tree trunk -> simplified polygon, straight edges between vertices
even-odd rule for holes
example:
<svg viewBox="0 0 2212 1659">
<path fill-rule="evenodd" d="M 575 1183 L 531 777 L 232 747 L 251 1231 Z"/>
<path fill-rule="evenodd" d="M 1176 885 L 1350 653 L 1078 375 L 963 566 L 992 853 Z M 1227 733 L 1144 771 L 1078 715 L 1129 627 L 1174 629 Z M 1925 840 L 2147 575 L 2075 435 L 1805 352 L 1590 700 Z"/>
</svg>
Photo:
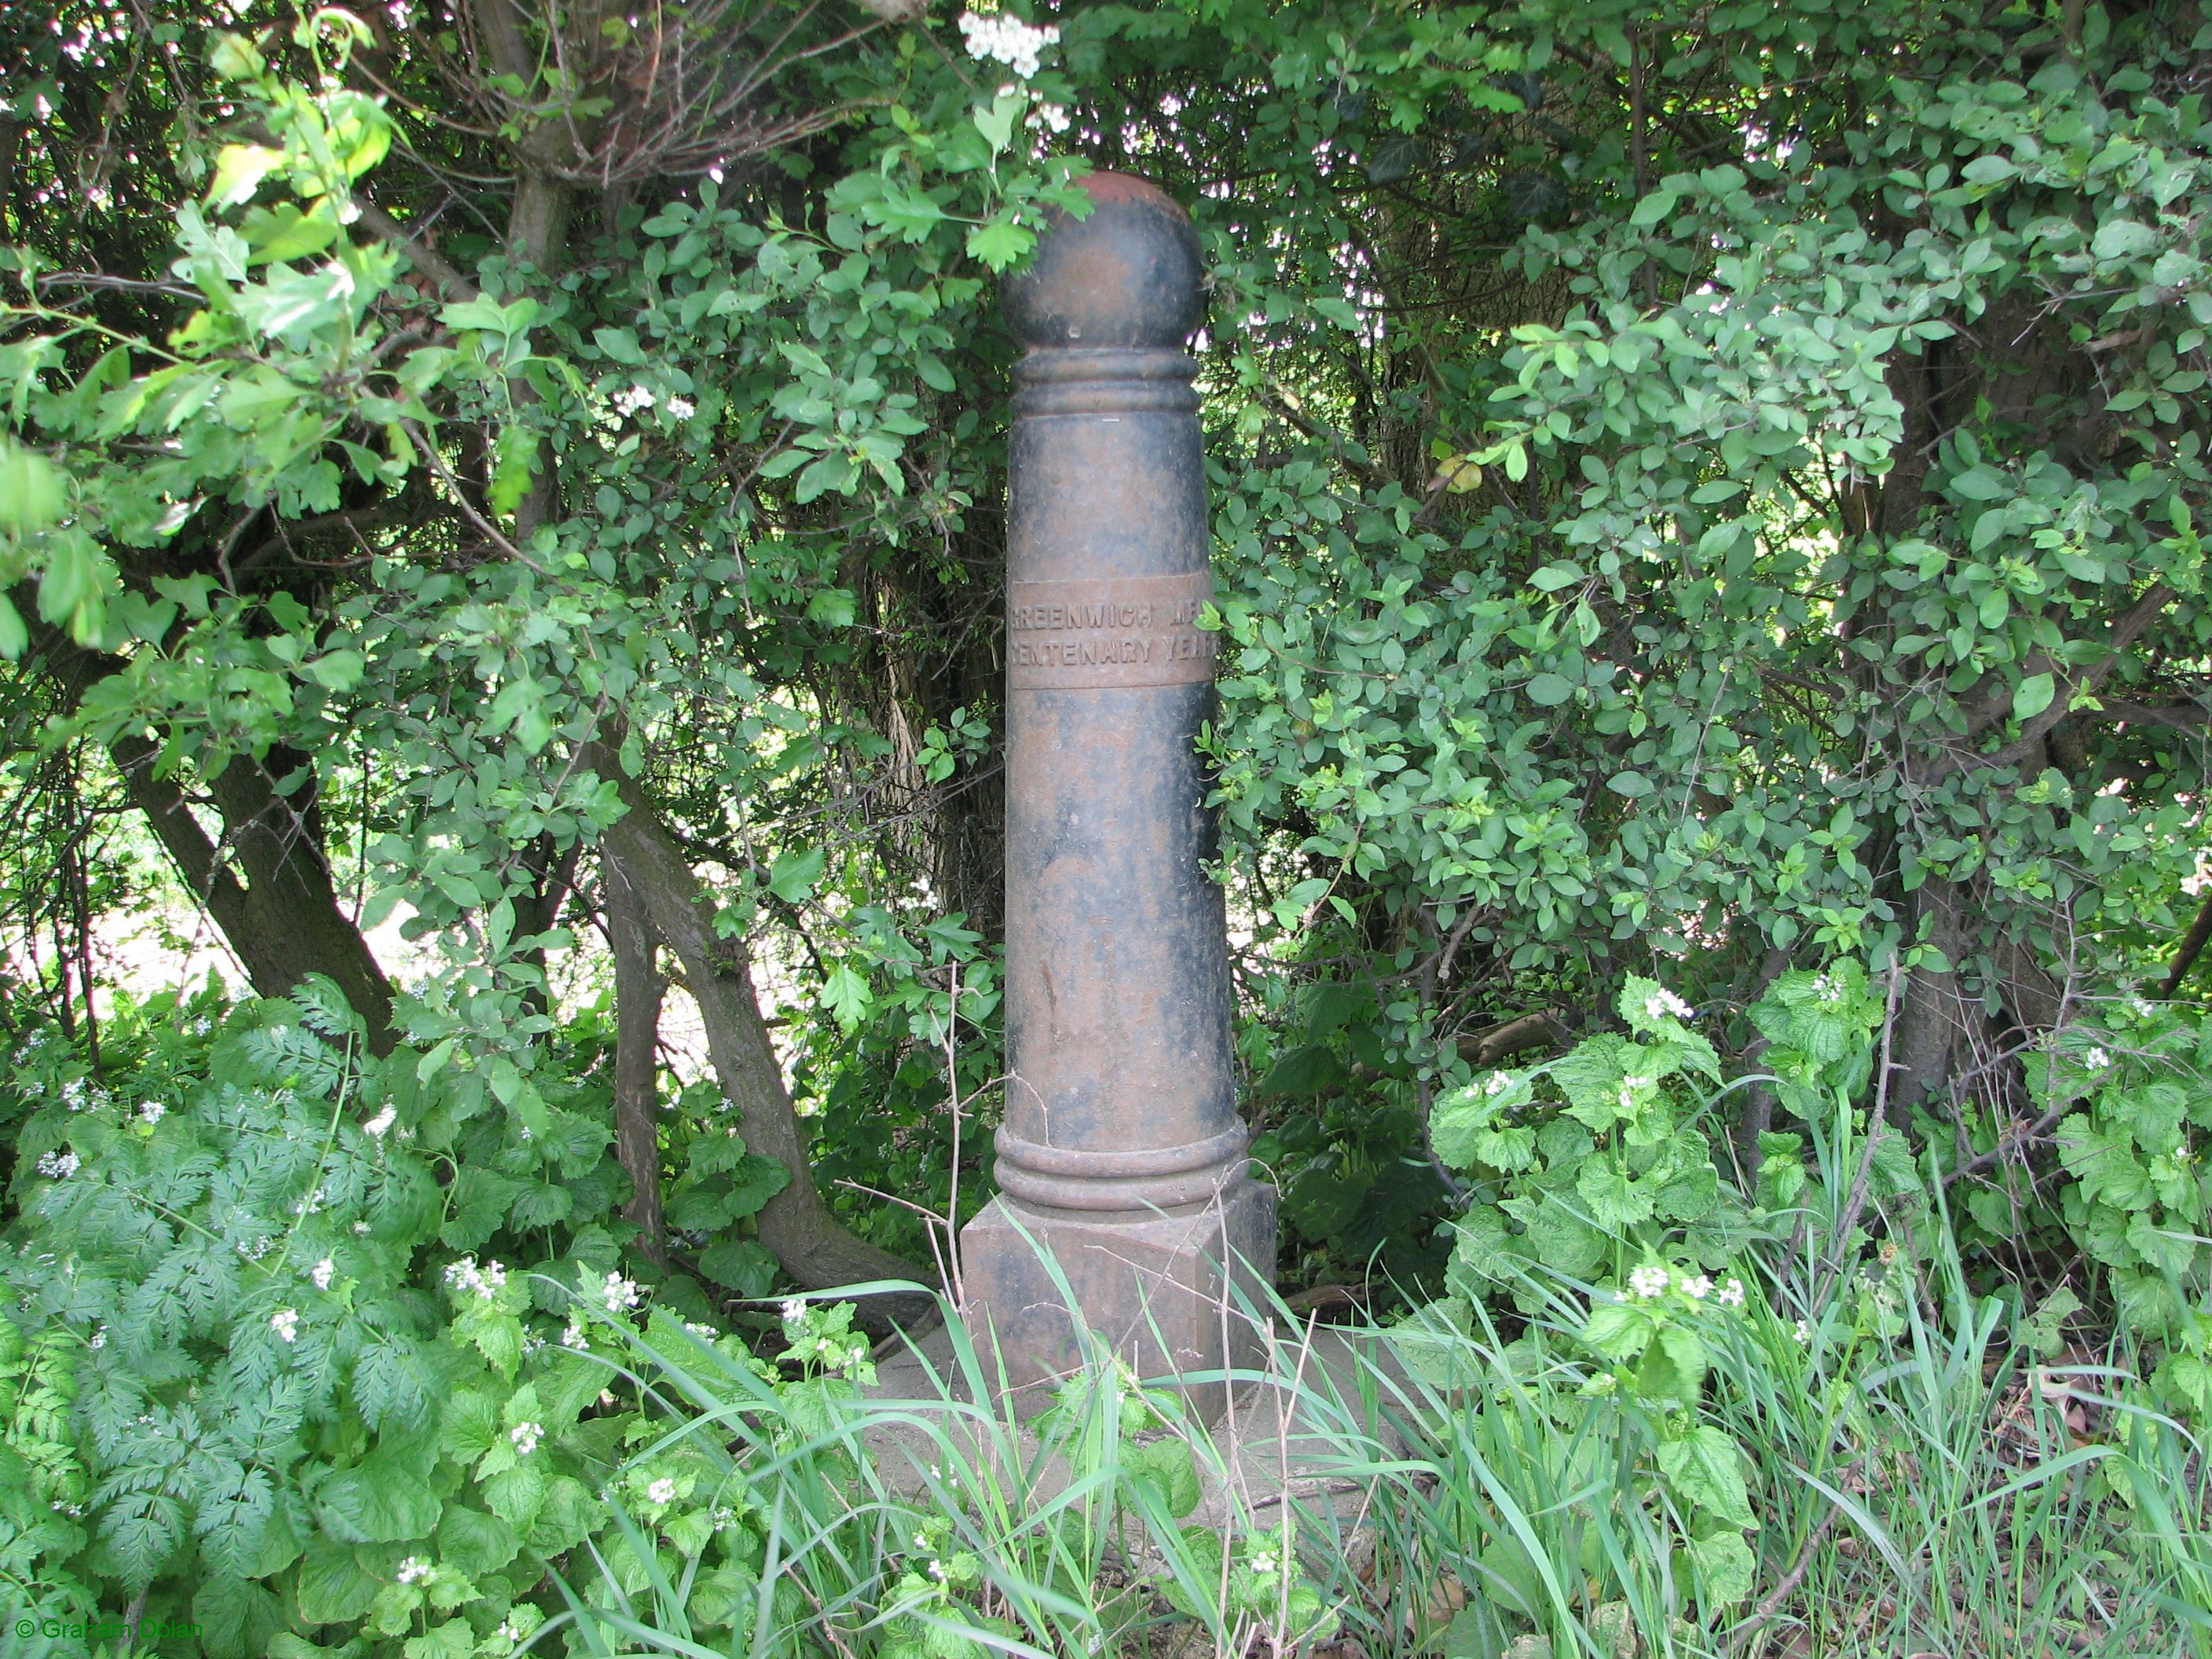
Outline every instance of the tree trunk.
<svg viewBox="0 0 2212 1659">
<path fill-rule="evenodd" d="M 668 1265 L 660 1186 L 657 1071 L 659 1019 L 666 983 L 655 965 L 656 941 L 642 900 L 618 864 L 610 860 L 603 868 L 602 890 L 607 932 L 615 961 L 617 1029 L 614 1095 L 617 1158 L 632 1181 L 632 1195 L 623 1213 L 640 1229 L 636 1249 L 658 1266 Z"/>
<path fill-rule="evenodd" d="M 759 1237 L 793 1279 L 806 1289 L 828 1289 L 882 1278 L 925 1282 L 934 1275 L 854 1235 L 830 1212 L 817 1188 L 798 1121 L 751 983 L 749 958 L 741 941 L 720 939 L 714 932 L 712 907 L 674 839 L 661 824 L 611 749 L 595 743 L 583 747 L 580 764 L 617 784 L 627 811 L 604 835 L 600 854 L 610 886 L 623 881 L 637 895 L 653 929 L 675 954 L 702 1016 L 710 1058 L 726 1097 L 738 1113 L 741 1133 L 750 1152 L 782 1163 L 792 1179 L 757 1218 Z M 873 1319 L 907 1321 L 927 1316 L 935 1304 L 918 1293 L 874 1297 Z"/>
<path fill-rule="evenodd" d="M 311 973 L 332 979 L 366 1025 L 371 1051 L 382 1055 L 396 1046 L 391 987 L 359 930 L 341 908 L 324 858 L 307 836 L 302 817 L 247 761 L 235 761 L 209 788 L 226 827 L 220 848 L 202 829 L 174 782 L 155 775 L 159 744 L 144 735 L 128 735 L 110 745 L 131 802 L 143 811 L 193 894 L 205 904 L 261 996 L 286 997 Z"/>
<path fill-rule="evenodd" d="M 1906 983 L 1899 1012 L 1890 1103 L 1890 1120 L 1900 1129 L 1909 1124 L 1911 1108 L 1945 1089 L 1952 1076 L 1958 1042 L 1966 1028 L 1957 967 L 1963 945 L 1959 917 L 1960 893 L 1954 884 L 1930 876 L 1917 891 L 1916 909 L 1929 922 L 1924 940 L 1943 953 L 1948 967 L 1940 970 L 1925 966 L 1914 969 Z"/>
</svg>

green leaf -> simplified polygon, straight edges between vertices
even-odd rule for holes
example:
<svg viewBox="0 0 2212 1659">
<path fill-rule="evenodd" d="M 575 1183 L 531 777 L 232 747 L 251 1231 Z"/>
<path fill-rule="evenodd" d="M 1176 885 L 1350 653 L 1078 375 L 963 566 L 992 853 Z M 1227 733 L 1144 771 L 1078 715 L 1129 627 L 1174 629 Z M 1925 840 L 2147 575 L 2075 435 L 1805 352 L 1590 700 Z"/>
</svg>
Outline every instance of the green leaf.
<svg viewBox="0 0 2212 1659">
<path fill-rule="evenodd" d="M 796 851 L 788 850 L 776 856 L 767 880 L 770 892 L 787 903 L 796 906 L 805 902 L 811 896 L 826 866 L 826 849 L 818 847 Z"/>
<path fill-rule="evenodd" d="M 1576 689 L 1574 684 L 1558 673 L 1547 672 L 1534 676 L 1526 685 L 1525 691 L 1530 701 L 1540 707 L 1557 707 L 1568 702 L 1574 695 Z"/>
<path fill-rule="evenodd" d="M 2056 694 L 2056 681 L 2051 673 L 2040 673 L 2022 678 L 2015 692 L 2013 705 L 2013 713 L 2017 719 L 2028 720 L 2041 713 L 2050 706 Z"/>
<path fill-rule="evenodd" d="M 1747 1529 L 1758 1524 L 1751 1510 L 1742 1470 L 1742 1453 L 1730 1437 L 1716 1426 L 1706 1425 L 1693 1429 L 1681 1439 L 1661 1445 L 1656 1455 L 1661 1470 L 1675 1494 L 1730 1527 Z"/>
<path fill-rule="evenodd" d="M 1607 780 L 1607 787 L 1613 793 L 1628 799 L 1637 799 L 1653 793 L 1653 785 L 1643 774 L 1631 771 L 1624 771 L 1614 775 Z"/>
<path fill-rule="evenodd" d="M 867 980 L 847 963 L 838 963 L 827 974 L 820 1000 L 847 1031 L 856 1030 L 864 1018 L 874 998 Z"/>
<path fill-rule="evenodd" d="M 1753 1553 L 1740 1532 L 1723 1531 L 1691 1540 L 1690 1552 L 1696 1571 L 1699 1599 L 1710 1613 L 1741 1602 L 1750 1596 L 1756 1583 L 1756 1562 Z"/>
<path fill-rule="evenodd" d="M 44 455 L 5 435 L 0 434 L 0 530 L 20 538 L 44 530 L 60 521 L 66 507 L 66 478 L 63 471 Z"/>
<path fill-rule="evenodd" d="M 759 1242 L 750 1239 L 721 1239 L 708 1247 L 698 1258 L 698 1268 L 718 1284 L 744 1297 L 762 1297 L 772 1288 L 780 1270 L 775 1257 Z"/>
<path fill-rule="evenodd" d="M 252 249 L 248 264 L 259 264 L 297 259 L 322 252 L 337 240 L 339 227 L 319 206 L 304 215 L 295 203 L 283 202 L 271 208 L 253 207 L 240 219 L 240 230 Z"/>
<path fill-rule="evenodd" d="M 1035 242 L 1035 236 L 1029 229 L 1003 219 L 991 221 L 973 229 L 966 240 L 966 252 L 996 273 L 1002 273 L 1029 253 Z"/>
<path fill-rule="evenodd" d="M 210 206 L 221 207 L 240 205 L 252 198 L 268 173 L 283 165 L 283 152 L 259 145 L 232 144 L 222 147 L 204 200 Z"/>
<path fill-rule="evenodd" d="M 1188 1444 L 1173 1435 L 1129 1449 L 1124 1455 L 1123 1468 L 1131 1479 L 1148 1484 L 1165 1513 L 1176 1520 L 1189 1516 L 1198 1506 L 1201 1495 L 1198 1472 Z"/>
</svg>

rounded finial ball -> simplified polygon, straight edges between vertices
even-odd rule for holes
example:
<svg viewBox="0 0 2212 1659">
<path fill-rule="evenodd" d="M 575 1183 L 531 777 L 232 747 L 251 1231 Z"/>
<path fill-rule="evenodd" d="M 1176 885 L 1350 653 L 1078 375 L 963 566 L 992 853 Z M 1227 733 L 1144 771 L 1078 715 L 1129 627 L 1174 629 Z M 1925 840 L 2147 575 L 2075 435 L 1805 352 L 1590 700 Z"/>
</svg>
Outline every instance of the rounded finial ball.
<svg viewBox="0 0 2212 1659">
<path fill-rule="evenodd" d="M 1014 334 L 1028 348 L 1171 349 L 1182 346 L 1200 322 L 1204 307 L 1200 252 L 1195 233 L 1181 207 L 1153 185 L 1127 174 L 1096 172 L 1079 182 L 1097 205 L 1086 220 L 1056 216 L 1044 232 L 1031 267 L 1006 283 L 1005 301 Z"/>
</svg>

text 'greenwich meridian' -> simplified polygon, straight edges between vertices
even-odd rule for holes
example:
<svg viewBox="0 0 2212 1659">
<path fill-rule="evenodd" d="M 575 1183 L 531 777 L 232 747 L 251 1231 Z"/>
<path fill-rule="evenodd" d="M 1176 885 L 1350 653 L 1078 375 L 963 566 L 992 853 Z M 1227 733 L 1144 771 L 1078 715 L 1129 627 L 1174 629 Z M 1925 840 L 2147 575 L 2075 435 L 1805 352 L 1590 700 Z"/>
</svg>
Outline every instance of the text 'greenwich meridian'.
<svg viewBox="0 0 2212 1659">
<path fill-rule="evenodd" d="M 1211 594 L 1211 579 L 1202 574 L 1109 581 L 1056 582 L 1018 581 L 1011 585 L 1007 617 L 1010 685 L 1048 689 L 1189 684 L 1212 680 L 1218 652 L 1218 636 L 1195 625 Z"/>
</svg>

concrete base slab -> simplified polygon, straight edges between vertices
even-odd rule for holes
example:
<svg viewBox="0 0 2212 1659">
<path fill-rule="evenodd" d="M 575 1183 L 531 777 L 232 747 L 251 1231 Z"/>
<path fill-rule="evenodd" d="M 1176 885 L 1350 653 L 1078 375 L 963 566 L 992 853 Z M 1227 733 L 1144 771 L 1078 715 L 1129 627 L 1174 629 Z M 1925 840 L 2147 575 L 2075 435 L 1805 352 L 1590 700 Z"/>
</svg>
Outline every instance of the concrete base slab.
<svg viewBox="0 0 2212 1659">
<path fill-rule="evenodd" d="M 1248 1309 L 1266 1307 L 1266 1268 L 1274 1256 L 1274 1188 L 1239 1174 L 1207 1204 L 1176 1213 L 1079 1212 L 1036 1210 L 1001 1194 L 962 1231 L 963 1318 L 979 1352 L 1000 1357 L 1019 1412 L 1048 1405 L 1054 1385 L 1082 1368 L 1081 1322 L 1144 1376 L 1255 1370 L 1261 1362 L 1265 1339 Z M 1193 1383 L 1183 1389 L 1200 1416 L 1211 1419 L 1226 1408 L 1225 1387 Z"/>
</svg>

